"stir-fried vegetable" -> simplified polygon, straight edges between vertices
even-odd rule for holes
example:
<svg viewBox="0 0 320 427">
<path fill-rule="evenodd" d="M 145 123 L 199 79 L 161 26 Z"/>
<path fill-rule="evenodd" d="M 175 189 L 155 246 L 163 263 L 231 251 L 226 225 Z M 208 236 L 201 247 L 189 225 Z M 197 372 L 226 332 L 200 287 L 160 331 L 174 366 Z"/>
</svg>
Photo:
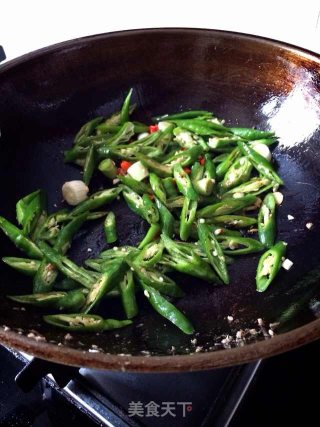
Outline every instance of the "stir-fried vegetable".
<svg viewBox="0 0 320 427">
<path fill-rule="evenodd" d="M 5 264 L 33 279 L 33 294 L 9 295 L 15 302 L 51 310 L 43 319 L 53 326 L 72 331 L 93 332 L 125 327 L 131 324 L 131 320 L 106 319 L 90 312 L 104 305 L 104 298 L 120 298 L 125 318 L 130 319 L 139 316 L 136 293 L 142 291 L 154 309 L 186 334 L 193 334 L 194 328 L 185 315 L 170 301 L 185 295 L 171 275 L 175 271 L 200 279 L 216 285 L 233 284 L 229 269 L 234 256 L 258 253 L 265 250 L 259 262 L 256 277 L 257 291 L 264 292 L 278 274 L 286 248 L 285 242 L 276 242 L 276 213 L 277 197 L 271 191 L 283 183 L 272 164 L 270 147 L 277 139 L 272 132 L 249 128 L 227 126 L 210 112 L 202 110 L 185 111 L 156 117 L 152 125 L 133 121 L 131 115 L 136 107 L 130 103 L 134 95 L 131 88 L 119 111 L 106 118 L 97 117 L 84 124 L 75 137 L 73 146 L 65 153 L 65 161 L 74 163 L 83 168 L 82 180 L 67 181 L 62 188 L 64 200 L 73 207 L 48 214 L 44 191 L 38 190 L 20 199 L 16 206 L 18 226 L 0 216 L 0 228 L 7 236 L 29 258 L 3 257 Z M 99 219 L 103 221 L 103 231 L 107 248 L 84 262 L 85 267 L 75 263 L 66 254 L 75 236 L 86 222 Z M 106 212 L 103 207 L 122 196 L 131 210 L 149 224 L 148 230 L 137 247 L 128 246 L 110 247 L 122 236 L 121 219 L 116 217 L 117 209 Z M 107 187 L 92 194 L 90 186 L 96 173 L 108 183 Z M 258 230 L 259 241 L 251 235 Z"/>
</svg>

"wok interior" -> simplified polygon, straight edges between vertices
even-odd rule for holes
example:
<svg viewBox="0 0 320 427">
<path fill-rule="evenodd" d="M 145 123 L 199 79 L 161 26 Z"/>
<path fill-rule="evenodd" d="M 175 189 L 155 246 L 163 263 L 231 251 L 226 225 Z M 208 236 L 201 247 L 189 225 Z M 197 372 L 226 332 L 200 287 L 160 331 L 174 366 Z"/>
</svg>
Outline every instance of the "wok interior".
<svg viewBox="0 0 320 427">
<path fill-rule="evenodd" d="M 133 326 L 120 330 L 98 334 L 81 334 L 66 342 L 65 333 L 43 323 L 41 310 L 27 307 L 25 311 L 17 309 L 18 305 L 6 299 L 5 294 L 31 293 L 31 280 L 0 264 L 0 324 L 27 334 L 34 329 L 48 340 L 84 350 L 94 344 L 107 353 L 142 354 L 147 351 L 153 354 L 182 354 L 196 351 L 194 346 L 200 346 L 201 351 L 215 351 L 224 333 L 234 336 L 239 329 L 257 328 L 256 318 L 263 318 L 267 324 L 280 321 L 278 333 L 293 329 L 314 319 L 319 312 L 319 233 L 320 173 L 318 168 L 320 139 L 319 60 L 315 58 L 264 40 L 217 32 L 189 30 L 150 30 L 95 37 L 73 42 L 7 66 L 0 73 L 0 122 L 2 137 L 0 141 L 1 215 L 14 221 L 16 200 L 39 187 L 47 190 L 50 211 L 63 207 L 60 189 L 65 180 L 80 179 L 79 168 L 63 163 L 63 151 L 70 147 L 76 131 L 86 120 L 99 115 L 108 115 L 118 109 L 128 88 L 133 87 L 137 110 L 133 118 L 149 122 L 152 115 L 187 109 L 209 109 L 230 124 L 274 130 L 281 140 L 274 153 L 279 173 L 285 182 L 283 203 L 278 212 L 278 238 L 288 243 L 287 257 L 295 263 L 289 272 L 282 271 L 269 290 L 262 294 L 255 292 L 255 272 L 258 256 L 240 257 L 231 267 L 231 285 L 216 287 L 182 275 L 175 277 L 187 293 L 177 304 L 189 317 L 196 329 L 196 344 L 190 342 L 194 337 L 184 335 L 153 311 L 143 297 L 139 297 L 140 313 Z M 114 204 L 118 221 L 119 245 L 138 243 L 147 229 L 146 225 L 120 201 Z M 91 247 L 90 258 L 106 247 L 101 224 L 98 220 L 78 235 L 69 253 L 78 262 L 89 256 L 87 249 Z M 111 300 L 101 305 L 100 312 L 107 317 L 123 318 L 119 301 Z M 19 256 L 18 251 L 1 235 L 0 256 Z M 93 182 L 92 191 L 107 183 L 98 175 Z M 310 231 L 304 226 L 307 222 L 315 224 Z M 226 319 L 231 314 L 235 319 L 230 325 Z M 294 221 L 288 221 L 287 214 L 294 215 Z"/>
</svg>

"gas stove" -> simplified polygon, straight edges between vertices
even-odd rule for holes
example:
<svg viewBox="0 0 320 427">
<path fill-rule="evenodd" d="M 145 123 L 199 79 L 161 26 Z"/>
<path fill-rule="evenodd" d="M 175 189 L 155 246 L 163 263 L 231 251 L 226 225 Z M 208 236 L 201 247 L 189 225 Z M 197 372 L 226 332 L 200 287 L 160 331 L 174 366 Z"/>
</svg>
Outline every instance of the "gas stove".
<svg viewBox="0 0 320 427">
<path fill-rule="evenodd" d="M 0 346 L 0 426 L 11 427 L 39 426 L 43 427 L 102 426 L 117 427 L 156 426 L 215 426 L 219 427 L 264 426 L 277 425 L 276 420 L 281 415 L 285 415 L 288 423 L 299 415 L 315 414 L 314 409 L 315 399 L 310 384 L 316 384 L 320 377 L 317 367 L 319 356 L 320 342 L 316 342 L 295 351 L 263 361 L 259 361 L 251 364 L 203 372 L 157 374 L 129 373 L 81 369 L 59 365 L 33 358 Z"/>
</svg>

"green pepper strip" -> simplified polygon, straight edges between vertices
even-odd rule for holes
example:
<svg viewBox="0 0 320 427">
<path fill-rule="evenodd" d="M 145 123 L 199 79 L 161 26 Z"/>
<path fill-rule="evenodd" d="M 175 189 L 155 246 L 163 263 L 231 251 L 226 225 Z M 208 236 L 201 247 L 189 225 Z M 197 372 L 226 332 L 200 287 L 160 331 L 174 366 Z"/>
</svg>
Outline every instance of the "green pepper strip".
<svg viewBox="0 0 320 427">
<path fill-rule="evenodd" d="M 194 333 L 194 328 L 190 322 L 181 311 L 180 311 L 172 304 L 163 297 L 157 290 L 141 281 L 141 284 L 144 290 L 144 294 L 147 298 L 154 309 L 162 316 L 171 322 L 176 326 L 183 332 L 190 335 Z"/>
<path fill-rule="evenodd" d="M 151 187 L 155 195 L 161 202 L 165 204 L 166 202 L 166 193 L 162 183 L 162 181 L 156 174 L 151 172 L 149 176 L 149 179 Z"/>
<path fill-rule="evenodd" d="M 224 176 L 228 170 L 240 155 L 240 151 L 239 148 L 234 148 L 228 155 L 217 167 L 216 170 L 216 174 L 218 179 L 221 180 Z"/>
<path fill-rule="evenodd" d="M 228 134 L 229 130 L 222 125 L 217 123 L 209 122 L 205 120 L 199 119 L 187 119 L 183 120 L 177 119 L 173 119 L 174 123 L 178 126 L 182 128 L 186 129 L 200 136 L 204 136 L 219 135 L 223 132 Z"/>
<path fill-rule="evenodd" d="M 147 245 L 153 241 L 160 236 L 161 230 L 161 228 L 159 224 L 157 223 L 153 223 L 155 224 L 151 224 L 148 230 L 148 231 L 142 241 L 139 243 L 138 248 L 138 249 L 142 249 Z M 161 210 L 157 203 L 158 211 L 159 209 L 160 219 L 161 217 Z"/>
<path fill-rule="evenodd" d="M 151 194 L 152 194 L 153 191 L 149 184 L 139 181 L 138 181 L 128 175 L 118 175 L 118 179 L 125 185 L 140 195 L 142 195 L 146 193 Z"/>
<path fill-rule="evenodd" d="M 180 164 L 176 164 L 174 167 L 174 177 L 176 181 L 179 190 L 184 196 L 189 198 L 191 200 L 197 201 L 198 199 L 198 195 L 195 191 L 193 187 L 190 179 L 187 173 L 185 172 Z"/>
<path fill-rule="evenodd" d="M 172 214 L 169 210 L 165 205 L 161 203 L 161 201 L 156 198 L 155 201 L 156 201 L 156 205 L 158 209 L 159 213 L 162 232 L 170 237 L 172 237 L 174 233 L 174 218 Z"/>
<path fill-rule="evenodd" d="M 229 131 L 230 131 L 235 135 L 247 140 L 252 140 L 267 139 L 272 138 L 275 136 L 274 132 L 270 132 L 249 128 L 230 128 Z"/>
<path fill-rule="evenodd" d="M 66 257 L 61 255 L 47 244 L 43 242 L 39 242 L 39 246 L 41 249 L 44 255 L 50 262 L 56 266 L 59 271 L 69 278 L 74 280 L 84 286 L 90 289 L 93 284 L 94 284 L 95 280 L 91 274 L 83 268 L 79 267 L 74 263 Z"/>
<path fill-rule="evenodd" d="M 162 178 L 171 177 L 172 175 L 172 168 L 166 165 L 160 163 L 154 160 L 149 158 L 141 153 L 137 153 L 136 157 L 143 163 L 143 165 L 156 174 L 160 177 Z"/>
<path fill-rule="evenodd" d="M 109 244 L 114 243 L 117 239 L 116 219 L 115 215 L 111 210 L 107 215 L 104 222 L 104 230 L 106 238 L 107 243 Z"/>
<path fill-rule="evenodd" d="M 210 263 L 221 279 L 225 284 L 229 284 L 229 276 L 223 251 L 218 241 L 209 226 L 203 223 L 198 223 L 198 232 L 200 243 L 207 256 Z"/>
<path fill-rule="evenodd" d="M 223 215 L 230 214 L 239 210 L 247 206 L 252 205 L 256 201 L 256 197 L 251 195 L 247 195 L 240 198 L 236 198 L 225 199 L 222 201 L 205 207 L 199 210 L 196 217 L 203 218 L 210 218 L 214 216 L 218 216 Z"/>
<path fill-rule="evenodd" d="M 106 294 L 114 288 L 119 280 L 123 277 L 123 275 L 127 268 L 125 264 L 120 260 L 119 262 L 115 262 L 103 273 L 101 277 L 97 282 L 93 284 L 86 298 L 86 302 L 81 311 L 88 313 L 102 298 Z"/>
<path fill-rule="evenodd" d="M 38 269 L 33 281 L 33 293 L 40 293 L 47 292 L 51 290 L 56 279 L 58 274 L 58 270 L 49 262 L 44 257 Z M 57 252 L 61 254 L 65 254 L 69 248 L 71 244 L 72 239 L 75 234 L 84 223 L 87 217 L 87 213 L 86 212 L 76 217 L 63 227 L 59 234 L 58 234 L 56 242 L 53 249 Z"/>
<path fill-rule="evenodd" d="M 252 170 L 252 165 L 248 158 L 244 157 L 240 157 L 235 161 L 227 171 L 224 178 L 220 184 L 220 191 L 222 192 L 226 191 L 247 181 L 250 177 Z"/>
<path fill-rule="evenodd" d="M 130 108 L 130 103 L 133 90 L 132 88 L 131 88 L 124 101 L 123 105 L 121 109 L 120 116 L 120 123 L 121 125 L 128 121 L 129 120 Z"/>
<path fill-rule="evenodd" d="M 167 114 L 159 116 L 154 117 L 153 119 L 158 122 L 161 121 L 173 120 L 178 119 L 191 119 L 199 117 L 206 117 L 210 118 L 214 115 L 212 113 L 205 110 L 192 110 L 188 111 L 185 111 L 169 115 Z"/>
<path fill-rule="evenodd" d="M 95 168 L 96 166 L 96 159 L 95 146 L 91 145 L 88 151 L 86 156 L 85 161 L 83 172 L 83 180 L 86 185 L 89 185 Z"/>
<path fill-rule="evenodd" d="M 80 309 L 84 305 L 85 301 L 85 296 L 83 290 L 75 290 L 68 292 L 56 292 L 40 293 L 28 295 L 12 296 L 7 296 L 12 300 L 19 303 L 24 304 L 37 306 L 42 307 L 51 307 L 56 309 L 61 310 L 71 311 Z"/>
<path fill-rule="evenodd" d="M 123 196 L 128 205 L 130 209 L 151 224 L 155 223 L 159 221 L 159 213 L 156 207 L 152 202 L 147 195 L 143 195 L 142 197 L 138 194 L 126 186 L 123 191 Z"/>
<path fill-rule="evenodd" d="M 100 191 L 93 194 L 90 197 L 79 204 L 70 212 L 70 216 L 75 216 L 81 213 L 94 210 L 114 200 L 118 196 L 122 189 L 118 187 L 112 188 Z"/>
<path fill-rule="evenodd" d="M 270 163 L 262 156 L 247 144 L 243 142 L 239 141 L 238 145 L 242 153 L 247 156 L 254 167 L 264 176 L 272 181 L 274 181 L 281 185 L 284 184 L 282 180 L 279 176 L 274 170 Z"/>
<path fill-rule="evenodd" d="M 0 216 L 0 227 L 6 236 L 14 243 L 16 247 L 25 252 L 29 257 L 38 259 L 42 259 L 42 253 L 38 246 L 34 243 L 28 238 L 24 236 L 22 231 L 13 224 L 4 218 Z"/>
<path fill-rule="evenodd" d="M 109 158 L 106 158 L 99 163 L 98 168 L 107 178 L 112 179 L 116 178 L 117 174 L 117 169 L 115 164 L 113 160 Z"/>
<path fill-rule="evenodd" d="M 169 255 L 167 258 L 170 262 L 169 265 L 178 271 L 201 279 L 213 283 L 220 283 L 220 281 L 207 262 L 206 262 L 197 255 L 191 247 L 187 247 L 180 244 L 172 240 L 166 235 L 162 234 L 161 238 Z"/>
<path fill-rule="evenodd" d="M 47 315 L 43 317 L 44 321 L 49 324 L 60 328 L 68 331 L 85 332 L 97 332 L 101 331 L 121 328 L 132 324 L 132 321 L 128 320 L 104 319 L 100 316 L 96 315 L 80 314 L 57 314 L 53 315 Z"/>
<path fill-rule="evenodd" d="M 127 318 L 131 319 L 138 314 L 138 308 L 135 294 L 136 292 L 134 280 L 132 271 L 128 270 L 125 274 L 123 278 L 120 282 L 118 286 L 120 293 L 123 308 Z"/>
<path fill-rule="evenodd" d="M 256 286 L 258 292 L 262 292 L 266 290 L 271 283 L 275 278 L 281 267 L 282 263 L 282 258 L 284 257 L 286 250 L 286 243 L 279 241 L 272 247 L 263 254 L 260 259 L 258 264 L 256 276 Z"/>
<path fill-rule="evenodd" d="M 28 236 L 33 233 L 38 221 L 41 214 L 46 211 L 46 196 L 42 190 L 38 190 L 30 194 L 29 194 L 18 201 L 16 205 L 17 220 L 19 224 L 23 227 L 23 235 Z"/>
<path fill-rule="evenodd" d="M 254 239 L 250 238 L 235 236 L 230 236 L 218 235 L 217 239 L 222 247 L 225 254 L 232 255 L 241 255 L 260 252 L 264 249 L 264 245 L 260 242 Z"/>
<path fill-rule="evenodd" d="M 255 177 L 250 180 L 245 183 L 244 183 L 229 190 L 222 195 L 222 198 L 227 198 L 234 197 L 234 194 L 242 195 L 249 194 L 254 195 L 258 195 L 268 190 L 273 187 L 273 183 L 268 179 L 264 177 Z"/>
<path fill-rule="evenodd" d="M 25 275 L 33 277 L 36 273 L 39 267 L 41 262 L 39 260 L 33 259 L 24 258 L 12 257 L 3 257 L 2 260 L 7 265 Z"/>
<path fill-rule="evenodd" d="M 74 142 L 76 144 L 80 142 L 81 140 L 82 139 L 87 137 L 91 135 L 95 130 L 99 123 L 100 125 L 101 121 L 102 123 L 103 117 L 97 117 L 89 121 L 82 126 L 79 131 L 75 137 Z"/>
<path fill-rule="evenodd" d="M 152 242 L 145 246 L 142 250 L 139 255 L 137 255 L 135 262 L 139 263 L 140 266 L 148 268 L 154 266 L 161 259 L 164 247 L 163 243 L 158 241 L 159 242 Z"/>
<path fill-rule="evenodd" d="M 182 240 L 188 240 L 189 236 L 190 236 L 192 224 L 193 224 L 196 216 L 196 213 L 198 205 L 197 201 L 193 201 L 191 200 L 187 197 L 185 197 L 184 202 L 184 204 L 181 212 L 180 221 L 180 228 L 179 232 L 181 241 Z"/>
<path fill-rule="evenodd" d="M 276 204 L 274 196 L 271 192 L 265 196 L 265 197 L 259 211 L 258 218 L 258 230 L 259 238 L 261 242 L 266 248 L 270 248 L 274 245 L 276 234 Z"/>
<path fill-rule="evenodd" d="M 200 146 L 194 146 L 190 148 L 173 155 L 166 159 L 164 163 L 169 166 L 173 166 L 177 164 L 178 164 L 182 167 L 184 167 L 192 165 L 198 158 L 203 152 L 203 148 Z"/>
<path fill-rule="evenodd" d="M 130 255 L 126 257 L 126 261 L 131 268 L 134 272 L 139 282 L 143 282 L 153 287 L 163 294 L 174 297 L 180 297 L 184 295 L 182 291 L 174 281 L 170 278 L 158 270 L 149 268 L 147 269 L 139 265 L 136 261 L 136 255 Z"/>
<path fill-rule="evenodd" d="M 257 219 L 256 218 L 238 215 L 223 215 L 219 216 L 216 216 L 212 218 L 207 219 L 206 222 L 208 224 L 223 224 L 231 227 L 240 228 L 244 228 L 249 227 L 256 224 L 257 223 Z"/>
</svg>

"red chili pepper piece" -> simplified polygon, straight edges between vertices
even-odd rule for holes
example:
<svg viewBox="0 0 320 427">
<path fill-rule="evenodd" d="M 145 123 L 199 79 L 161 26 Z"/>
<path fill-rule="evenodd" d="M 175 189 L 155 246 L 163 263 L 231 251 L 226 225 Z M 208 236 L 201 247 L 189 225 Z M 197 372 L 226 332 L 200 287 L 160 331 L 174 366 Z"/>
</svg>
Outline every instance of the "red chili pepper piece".
<svg viewBox="0 0 320 427">
<path fill-rule="evenodd" d="M 204 165 L 205 163 L 205 158 L 204 157 L 200 157 L 199 160 L 200 165 Z"/>
<path fill-rule="evenodd" d="M 120 168 L 124 170 L 125 171 L 127 171 L 132 164 L 131 162 L 124 160 L 122 162 L 121 160 L 120 167 Z"/>
<path fill-rule="evenodd" d="M 155 125 L 150 125 L 149 128 L 149 133 L 153 133 L 158 131 L 159 129 L 158 125 L 157 124 Z"/>
<path fill-rule="evenodd" d="M 189 174 L 187 175 L 191 174 L 191 169 L 187 167 L 184 168 L 185 173 Z"/>
<path fill-rule="evenodd" d="M 152 194 L 148 194 L 149 199 L 152 201 L 154 200 L 154 195 Z"/>
</svg>

